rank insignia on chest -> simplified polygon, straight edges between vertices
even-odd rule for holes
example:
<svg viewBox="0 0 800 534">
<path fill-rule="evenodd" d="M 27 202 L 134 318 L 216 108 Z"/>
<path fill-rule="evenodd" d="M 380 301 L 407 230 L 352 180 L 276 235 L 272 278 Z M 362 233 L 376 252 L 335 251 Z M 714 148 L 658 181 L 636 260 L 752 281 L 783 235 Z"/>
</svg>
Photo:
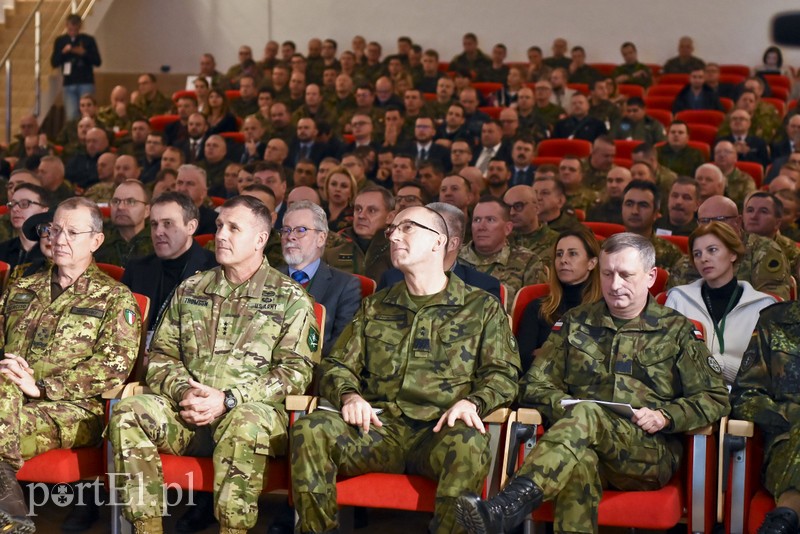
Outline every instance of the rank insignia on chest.
<svg viewBox="0 0 800 534">
<path fill-rule="evenodd" d="M 125 309 L 123 313 L 123 316 L 125 321 L 129 326 L 133 326 L 135 319 L 136 315 L 134 311 L 130 309 Z"/>
<path fill-rule="evenodd" d="M 430 352 L 431 348 L 431 343 L 429 338 L 416 338 L 413 343 L 413 350 L 423 352 Z"/>
</svg>

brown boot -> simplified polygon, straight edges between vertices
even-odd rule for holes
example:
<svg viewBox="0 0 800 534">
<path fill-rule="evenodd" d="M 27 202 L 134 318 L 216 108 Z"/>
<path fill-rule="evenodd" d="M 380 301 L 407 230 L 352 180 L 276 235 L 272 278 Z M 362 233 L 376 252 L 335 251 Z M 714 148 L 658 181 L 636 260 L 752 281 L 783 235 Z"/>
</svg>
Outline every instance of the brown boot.
<svg viewBox="0 0 800 534">
<path fill-rule="evenodd" d="M 22 490 L 16 478 L 16 469 L 4 462 L 0 462 L 0 532 L 11 534 L 26 534 L 35 532 L 35 525 L 27 516 L 28 511 Z"/>
<path fill-rule="evenodd" d="M 163 534 L 163 525 L 161 516 L 155 518 L 151 518 L 135 520 L 133 523 L 134 533 L 137 534 Z"/>
</svg>

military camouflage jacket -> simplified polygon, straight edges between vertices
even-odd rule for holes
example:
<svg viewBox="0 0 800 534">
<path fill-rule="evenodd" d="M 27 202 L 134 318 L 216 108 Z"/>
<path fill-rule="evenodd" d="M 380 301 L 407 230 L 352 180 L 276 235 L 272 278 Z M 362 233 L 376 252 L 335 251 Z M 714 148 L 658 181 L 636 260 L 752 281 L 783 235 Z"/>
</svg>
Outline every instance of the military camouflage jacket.
<svg viewBox="0 0 800 534">
<path fill-rule="evenodd" d="M 354 240 L 355 236 L 353 229 L 349 227 L 332 239 L 329 237 L 322 259 L 331 266 L 352 274 L 364 275 L 377 281 L 385 271 L 392 267 L 389 249 L 389 243 L 381 230 L 374 235 L 365 253 Z"/>
<path fill-rule="evenodd" d="M 153 337 L 147 374 L 147 385 L 156 393 L 180 401 L 188 387 L 188 378 L 221 390 L 230 390 L 239 402 L 264 402 L 281 405 L 286 395 L 304 393 L 311 380 L 314 361 L 318 359 L 320 338 L 311 300 L 303 288 L 270 267 L 265 258 L 258 271 L 246 282 L 237 287 L 228 281 L 220 267 L 194 275 L 183 282 L 177 289 Z"/>
<path fill-rule="evenodd" d="M 598 192 L 582 185 L 579 190 L 573 193 L 567 193 L 566 197 L 567 201 L 566 205 L 573 209 L 587 210 L 598 202 L 599 198 Z"/>
<path fill-rule="evenodd" d="M 674 244 L 653 234 L 650 239 L 654 247 L 656 254 L 656 265 L 661 268 L 671 272 L 677 266 L 679 266 L 681 261 L 684 257 L 683 251 Z"/>
<path fill-rule="evenodd" d="M 726 177 L 727 179 L 726 196 L 734 201 L 741 212 L 744 204 L 745 198 L 752 192 L 756 191 L 756 184 L 752 177 L 748 174 L 735 167 Z"/>
<path fill-rule="evenodd" d="M 77 280 L 52 302 L 51 293 L 51 269 L 18 280 L 3 296 L 0 318 L 0 332 L 5 352 L 23 357 L 33 369 L 35 379 L 44 381 L 47 400 L 73 402 L 98 415 L 103 414 L 103 405 L 99 398 L 103 392 L 121 384 L 126 380 L 137 358 L 141 336 L 141 318 L 139 309 L 129 289 L 106 275 L 93 262 Z"/>
<path fill-rule="evenodd" d="M 321 394 L 335 406 L 340 407 L 342 394 L 355 391 L 375 407 L 385 409 L 394 416 L 404 414 L 413 419 L 424 421 L 436 420 L 457 401 L 467 398 L 477 404 L 482 416 L 497 408 L 510 405 L 516 394 L 520 362 L 516 342 L 510 329 L 507 317 L 498 301 L 490 298 L 481 290 L 468 286 L 456 276 L 448 274 L 449 280 L 445 289 L 420 306 L 415 303 L 403 281 L 381 291 L 363 301 L 351 324 L 346 327 L 330 355 L 321 364 Z"/>
<path fill-rule="evenodd" d="M 505 298 L 508 304 L 512 303 L 515 295 L 523 286 L 546 282 L 548 275 L 547 267 L 532 251 L 519 247 L 513 247 L 507 243 L 500 252 L 487 256 L 479 255 L 475 250 L 471 241 L 460 250 L 459 258 L 465 263 L 480 271 L 495 277 L 509 289 L 509 295 Z"/>
<path fill-rule="evenodd" d="M 521 234 L 515 231 L 508 237 L 509 244 L 513 247 L 521 247 L 530 250 L 546 265 L 551 265 L 553 258 L 553 249 L 560 234 L 548 226 L 543 224 L 536 230 L 527 234 Z"/>
<path fill-rule="evenodd" d="M 742 232 L 742 240 L 745 245 L 746 251 L 738 265 L 736 275 L 739 280 L 748 281 L 756 290 L 776 295 L 785 300 L 789 300 L 790 282 L 789 264 L 780 247 L 775 241 L 753 234 Z M 700 277 L 690 256 L 685 256 L 670 273 L 668 284 L 669 288 L 691 283 Z"/>
<path fill-rule="evenodd" d="M 672 422 L 667 432 L 681 432 L 706 425 L 718 420 L 729 412 L 728 394 L 719 366 L 690 321 L 675 311 L 659 305 L 651 296 L 640 316 L 617 327 L 604 301 L 580 306 L 570 311 L 557 323 L 521 384 L 520 403 L 539 409 L 551 422 L 561 419 L 566 412 L 559 402 L 564 399 L 588 399 L 628 403 L 635 408 L 645 407 L 663 410 Z"/>
<path fill-rule="evenodd" d="M 731 392 L 732 417 L 755 422 L 766 434 L 768 447 L 781 440 L 787 439 L 790 428 L 800 424 L 800 304 L 797 300 L 775 304 L 763 310 L 743 359 Z"/>
<path fill-rule="evenodd" d="M 118 229 L 111 225 L 107 226 L 104 232 L 105 236 L 105 240 L 101 246 L 95 253 L 95 261 L 103 263 L 108 263 L 124 267 L 130 259 L 140 258 L 148 255 L 154 252 L 150 231 L 150 226 L 148 222 L 142 230 L 133 237 L 130 241 L 126 241 L 121 235 Z"/>
</svg>

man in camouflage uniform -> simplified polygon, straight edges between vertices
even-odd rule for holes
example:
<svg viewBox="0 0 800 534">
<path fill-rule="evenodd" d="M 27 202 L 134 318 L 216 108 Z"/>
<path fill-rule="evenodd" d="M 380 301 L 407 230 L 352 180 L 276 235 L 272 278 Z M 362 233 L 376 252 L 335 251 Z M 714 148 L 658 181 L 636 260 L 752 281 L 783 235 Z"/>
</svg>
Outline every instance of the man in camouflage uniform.
<svg viewBox="0 0 800 534">
<path fill-rule="evenodd" d="M 514 228 L 510 216 L 510 209 L 501 201 L 493 197 L 483 197 L 474 208 L 472 219 L 472 240 L 462 248 L 459 257 L 464 263 L 496 278 L 506 286 L 507 292 L 505 301 L 508 306 L 513 302 L 515 295 L 523 286 L 547 282 L 547 267 L 535 253 L 528 249 L 510 245 L 508 238 Z"/>
<path fill-rule="evenodd" d="M 558 179 L 564 186 L 566 198 L 566 206 L 574 210 L 580 209 L 585 211 L 598 202 L 599 194 L 597 190 L 589 187 L 584 183 L 581 162 L 577 157 L 567 156 L 560 161 L 558 169 Z"/>
<path fill-rule="evenodd" d="M 777 508 L 768 513 L 758 532 L 765 534 L 780 534 L 799 531 L 798 515 L 800 511 L 800 464 L 797 460 L 800 449 L 800 385 L 797 380 L 800 375 L 800 304 L 796 300 L 772 305 L 762 311 L 750 344 L 744 354 L 741 366 L 731 393 L 732 417 L 753 421 L 764 433 L 764 459 L 763 484 L 775 499 Z"/>
<path fill-rule="evenodd" d="M 349 273 L 363 275 L 377 281 L 391 266 L 388 241 L 383 232 L 393 216 L 394 198 L 388 190 L 380 186 L 368 185 L 358 193 L 354 202 L 354 217 L 353 226 L 344 230 L 339 234 L 329 234 L 330 238 L 322 259 L 331 266 Z"/>
<path fill-rule="evenodd" d="M 520 358 L 504 312 L 498 301 L 443 270 L 448 228 L 440 215 L 426 207 L 412 207 L 401 212 L 387 232 L 392 245 L 392 263 L 404 273 L 404 280 L 364 301 L 351 324 L 345 329 L 331 355 L 322 362 L 321 395 L 341 411 L 341 415 L 327 411 L 317 411 L 299 420 L 292 429 L 292 490 L 300 519 L 299 532 L 330 532 L 337 528 L 335 486 L 337 475 L 356 475 L 375 471 L 424 475 L 438 481 L 435 512 L 429 531 L 439 534 L 457 532 L 453 511 L 454 499 L 464 491 L 479 491 L 489 467 L 489 442 L 480 418 L 510 403 L 515 393 Z"/>
<path fill-rule="evenodd" d="M 800 249 L 793 240 L 783 235 L 779 232 L 783 214 L 783 208 L 782 201 L 773 194 L 765 191 L 756 191 L 748 196 L 744 203 L 743 220 L 743 226 L 746 231 L 772 240 L 779 245 L 789 263 L 791 274 L 796 277 L 800 276 Z"/>
<path fill-rule="evenodd" d="M 694 175 L 695 171 L 698 167 L 706 162 L 706 157 L 699 149 L 689 146 L 689 133 L 688 126 L 684 121 L 675 120 L 670 125 L 667 136 L 667 141 L 664 145 L 657 147 L 658 159 L 658 163 L 668 168 L 679 175 Z"/>
<path fill-rule="evenodd" d="M 614 166 L 609 170 L 605 179 L 605 190 L 602 201 L 589 208 L 586 215 L 587 221 L 598 222 L 604 222 L 622 224 L 622 203 L 625 187 L 631 182 L 632 178 L 630 170 L 624 167 L 618 166 Z"/>
<path fill-rule="evenodd" d="M 532 251 L 546 265 L 550 265 L 553 258 L 553 249 L 559 234 L 548 226 L 540 223 L 538 216 L 538 201 L 532 187 L 525 185 L 519 185 L 510 188 L 503 197 L 503 201 L 510 211 L 510 218 L 514 228 L 507 240 L 512 247 L 521 247 Z"/>
<path fill-rule="evenodd" d="M 739 208 L 742 208 L 746 197 L 751 193 L 757 189 L 755 181 L 748 173 L 744 172 L 736 167 L 737 157 L 737 152 L 732 142 L 723 140 L 724 141 L 718 141 L 714 148 L 713 156 L 715 165 L 720 169 L 725 177 L 727 185 L 726 184 L 725 196 L 734 200 Z"/>
<path fill-rule="evenodd" d="M 135 301 L 129 290 L 103 273 L 94 265 L 92 254 L 103 241 L 101 214 L 96 205 L 88 200 L 76 198 L 63 202 L 56 211 L 50 234 L 54 252 L 54 267 L 16 282 L 5 294 L 1 303 L 0 328 L 4 357 L 0 364 L 0 532 L 33 532 L 33 523 L 26 518 L 27 508 L 15 474 L 27 459 L 51 449 L 94 446 L 100 441 L 103 425 L 104 404 L 100 397 L 103 392 L 122 383 L 128 377 L 138 353 L 142 321 Z"/>
<path fill-rule="evenodd" d="M 115 471 L 122 474 L 119 480 L 123 501 L 131 504 L 123 511 L 138 533 L 161 533 L 164 509 L 161 467 L 158 451 L 184 455 L 190 446 L 208 451 L 214 460 L 215 513 L 224 534 L 243 534 L 257 523 L 257 499 L 262 489 L 268 456 L 282 455 L 286 450 L 288 418 L 283 404 L 286 395 L 303 393 L 310 382 L 320 343 L 311 300 L 302 288 L 270 267 L 262 255 L 271 227 L 270 213 L 261 201 L 251 196 L 238 196 L 224 203 L 217 221 L 216 258 L 221 267 L 192 276 L 179 286 L 151 342 L 146 382 L 152 393 L 123 399 L 116 408 L 108 430 L 114 451 Z"/>
<path fill-rule="evenodd" d="M 613 139 L 622 140 L 639 140 L 651 146 L 666 140 L 665 128 L 661 122 L 647 115 L 644 100 L 640 97 L 630 97 L 625 103 L 625 108 L 624 117 L 612 126 L 610 135 Z"/>
<path fill-rule="evenodd" d="M 539 220 L 558 233 L 571 229 L 580 224 L 574 214 L 573 210 L 566 208 L 566 196 L 563 184 L 555 177 L 538 175 L 541 169 L 537 169 L 533 186 L 537 199 Z"/>
<path fill-rule="evenodd" d="M 622 208 L 622 218 L 626 231 L 637 234 L 649 240 L 655 249 L 657 267 L 670 271 L 683 259 L 684 255 L 678 247 L 667 240 L 657 237 L 654 231 L 654 225 L 660 214 L 658 207 L 660 203 L 660 195 L 656 185 L 652 182 L 640 180 L 633 180 L 624 189 Z"/>
<path fill-rule="evenodd" d="M 646 64 L 639 62 L 637 49 L 634 43 L 630 42 L 626 42 L 621 45 L 621 53 L 624 59 L 624 63 L 615 67 L 611 75 L 615 80 L 617 84 L 635 84 L 646 88 L 650 86 L 652 82 L 652 71 Z"/>
<path fill-rule="evenodd" d="M 132 259 L 138 259 L 154 252 L 150 233 L 149 218 L 149 204 L 150 196 L 147 190 L 139 180 L 126 180 L 117 186 L 110 202 L 112 226 L 106 230 L 106 239 L 96 255 L 97 262 L 108 263 L 124 267 Z"/>
<path fill-rule="evenodd" d="M 593 147 L 590 156 L 581 161 L 583 180 L 583 185 L 592 190 L 598 192 L 604 192 L 606 185 L 606 178 L 607 174 L 613 165 L 614 158 L 616 154 L 616 148 L 612 138 L 606 135 L 602 135 L 595 139 L 593 143 Z"/>
<path fill-rule="evenodd" d="M 772 294 L 788 301 L 790 294 L 790 277 L 789 264 L 779 245 L 770 239 L 742 230 L 742 219 L 733 201 L 723 196 L 712 196 L 700 205 L 698 212 L 698 224 L 706 224 L 713 220 L 724 222 L 733 228 L 740 237 L 746 248 L 745 254 L 738 264 L 736 275 L 737 279 L 749 282 L 756 290 Z M 691 257 L 686 256 L 671 270 L 668 286 L 673 287 L 690 283 L 700 278 Z"/>
<path fill-rule="evenodd" d="M 520 403 L 539 409 L 551 425 L 510 483 L 497 496 L 486 502 L 471 494 L 458 500 L 456 515 L 470 533 L 504 533 L 521 522 L 545 500 L 554 502 L 555 532 L 597 533 L 597 509 L 604 486 L 627 491 L 658 489 L 667 483 L 681 464 L 683 432 L 713 423 L 729 412 L 728 397 L 720 369 L 691 322 L 673 310 L 658 305 L 647 293 L 656 276 L 654 248 L 646 238 L 623 232 L 605 240 L 600 258 L 601 284 L 604 300 L 575 308 L 556 323 L 540 354 L 521 382 Z M 592 402 L 582 402 L 569 407 L 562 406 L 562 400 L 582 399 L 625 403 L 633 406 L 633 417 L 623 416 Z"/>
</svg>

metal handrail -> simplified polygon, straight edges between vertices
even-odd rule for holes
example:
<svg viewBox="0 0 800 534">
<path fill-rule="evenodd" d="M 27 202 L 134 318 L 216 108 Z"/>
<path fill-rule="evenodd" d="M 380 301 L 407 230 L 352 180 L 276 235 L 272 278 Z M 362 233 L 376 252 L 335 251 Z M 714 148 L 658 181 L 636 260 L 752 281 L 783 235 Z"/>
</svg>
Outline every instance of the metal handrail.
<svg viewBox="0 0 800 534">
<path fill-rule="evenodd" d="M 38 0 L 36 6 L 26 19 L 23 25 L 15 37 L 7 50 L 0 60 L 0 64 L 4 64 L 7 61 L 26 31 L 31 22 L 34 18 L 36 13 L 38 13 L 45 0 Z"/>
</svg>

